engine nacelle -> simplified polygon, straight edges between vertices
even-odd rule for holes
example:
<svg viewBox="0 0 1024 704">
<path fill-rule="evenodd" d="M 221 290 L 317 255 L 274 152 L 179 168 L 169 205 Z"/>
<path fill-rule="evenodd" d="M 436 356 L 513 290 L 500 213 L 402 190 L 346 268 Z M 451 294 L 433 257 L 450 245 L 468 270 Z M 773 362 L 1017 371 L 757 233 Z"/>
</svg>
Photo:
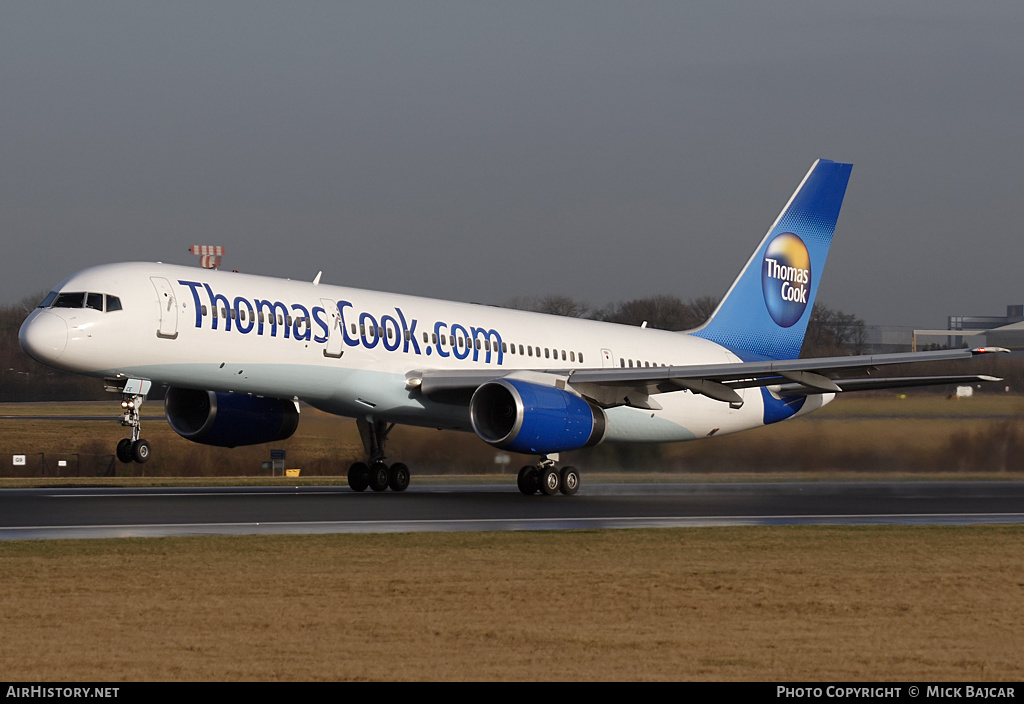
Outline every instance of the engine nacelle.
<svg viewBox="0 0 1024 704">
<path fill-rule="evenodd" d="M 298 426 L 299 413 L 294 401 L 272 398 L 255 397 L 250 395 L 179 388 L 169 388 L 165 398 L 165 414 L 172 429 L 183 437 L 194 442 L 225 447 L 257 444 L 286 439 L 292 435 Z"/>
<path fill-rule="evenodd" d="M 522 453 L 544 455 L 596 445 L 604 438 L 606 427 L 606 417 L 603 411 L 575 395 L 561 389 L 514 379 L 498 379 L 481 385 L 475 392 L 470 403 L 471 422 L 476 434 L 486 442 L 499 448 Z"/>
</svg>

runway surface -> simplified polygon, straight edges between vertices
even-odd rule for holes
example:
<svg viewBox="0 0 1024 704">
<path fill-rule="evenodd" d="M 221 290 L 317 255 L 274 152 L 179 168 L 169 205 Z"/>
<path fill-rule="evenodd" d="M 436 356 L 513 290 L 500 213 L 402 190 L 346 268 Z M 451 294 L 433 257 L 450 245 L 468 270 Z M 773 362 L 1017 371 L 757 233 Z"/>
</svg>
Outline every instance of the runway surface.
<svg viewBox="0 0 1024 704">
<path fill-rule="evenodd" d="M 9 489 L 0 491 L 0 539 L 29 539 L 141 537 L 230 534 L 381 533 L 386 532 L 532 530 L 745 525 L 867 525 L 871 524 L 946 525 L 1024 522 L 1024 482 L 801 482 L 588 484 L 575 497 L 522 496 L 507 479 L 500 484 L 415 486 L 403 493 L 356 493 L 345 487 L 106 488 Z"/>
</svg>

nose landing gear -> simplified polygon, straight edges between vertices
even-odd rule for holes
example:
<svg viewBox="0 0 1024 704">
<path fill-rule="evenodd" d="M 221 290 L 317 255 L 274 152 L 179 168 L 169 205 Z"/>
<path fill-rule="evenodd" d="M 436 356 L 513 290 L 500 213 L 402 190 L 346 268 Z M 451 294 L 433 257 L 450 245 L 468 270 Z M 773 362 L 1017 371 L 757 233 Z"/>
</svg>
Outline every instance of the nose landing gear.
<svg viewBox="0 0 1024 704">
<path fill-rule="evenodd" d="M 150 380 L 129 379 L 122 388 L 118 389 L 122 395 L 121 405 L 124 415 L 119 424 L 131 428 L 131 438 L 125 438 L 118 442 L 116 449 L 116 457 L 123 463 L 145 463 L 151 457 L 151 447 L 146 440 L 141 439 L 141 423 L 140 408 L 151 385 Z"/>
</svg>

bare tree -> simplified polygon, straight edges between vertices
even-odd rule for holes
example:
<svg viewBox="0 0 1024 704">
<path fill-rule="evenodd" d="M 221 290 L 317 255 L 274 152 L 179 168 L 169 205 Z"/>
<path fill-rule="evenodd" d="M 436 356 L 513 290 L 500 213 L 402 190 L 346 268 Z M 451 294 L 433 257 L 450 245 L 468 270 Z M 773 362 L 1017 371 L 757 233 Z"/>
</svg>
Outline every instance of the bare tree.
<svg viewBox="0 0 1024 704">
<path fill-rule="evenodd" d="M 585 303 L 564 295 L 547 295 L 539 298 L 533 297 L 517 297 L 507 302 L 505 306 L 510 308 L 570 317 L 586 317 L 590 310 L 589 306 Z"/>
<path fill-rule="evenodd" d="M 612 304 L 594 313 L 596 319 L 630 325 L 639 325 L 646 321 L 648 327 L 667 330 L 684 330 L 694 328 L 704 322 L 717 305 L 717 299 L 710 297 L 703 297 L 686 303 L 674 296 L 664 294 L 660 295 Z"/>
<path fill-rule="evenodd" d="M 812 310 L 801 354 L 804 357 L 835 356 L 851 354 L 862 354 L 866 339 L 866 329 L 865 322 L 856 316 L 832 309 L 819 302 L 815 304 Z"/>
</svg>

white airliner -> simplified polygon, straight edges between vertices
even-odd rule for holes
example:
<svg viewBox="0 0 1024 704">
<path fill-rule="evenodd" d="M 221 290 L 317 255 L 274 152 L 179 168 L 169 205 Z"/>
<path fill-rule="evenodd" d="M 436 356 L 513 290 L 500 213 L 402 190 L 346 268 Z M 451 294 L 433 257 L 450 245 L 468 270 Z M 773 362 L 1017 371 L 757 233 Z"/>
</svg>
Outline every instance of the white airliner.
<svg viewBox="0 0 1024 704">
<path fill-rule="evenodd" d="M 324 411 L 357 419 L 368 461 L 352 464 L 347 477 L 353 490 L 404 490 L 410 481 L 407 465 L 385 463 L 385 440 L 396 423 L 470 431 L 495 447 L 540 458 L 520 471 L 517 485 L 524 494 L 576 493 L 580 474 L 571 466 L 557 468 L 558 453 L 608 442 L 674 442 L 736 432 L 809 413 L 845 391 L 994 379 L 982 376 L 878 378 L 865 375 L 886 364 L 967 358 L 995 348 L 810 359 L 798 358 L 852 166 L 820 159 L 814 163 L 709 320 L 694 331 L 674 332 L 320 284 L 287 280 L 158 263 L 103 264 L 78 272 L 56 287 L 22 325 L 19 342 L 28 354 L 47 365 L 105 379 L 109 389 L 122 393 L 123 422 L 132 432 L 116 447 L 119 460 L 145 462 L 151 449 L 140 436 L 139 407 L 153 383 L 167 385 L 165 412 L 172 429 L 191 441 L 231 447 L 289 438 L 298 425 L 299 399 Z"/>
</svg>

